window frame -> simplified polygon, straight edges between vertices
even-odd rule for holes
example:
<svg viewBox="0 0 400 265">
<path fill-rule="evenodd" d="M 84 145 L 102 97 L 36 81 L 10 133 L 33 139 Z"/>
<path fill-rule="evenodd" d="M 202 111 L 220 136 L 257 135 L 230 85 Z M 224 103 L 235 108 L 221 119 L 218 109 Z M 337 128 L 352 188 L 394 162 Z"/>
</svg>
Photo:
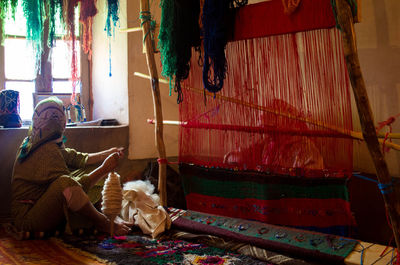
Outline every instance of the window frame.
<svg viewBox="0 0 400 265">
<path fill-rule="evenodd" d="M 79 45 L 80 53 L 80 67 L 81 97 L 81 103 L 84 105 L 87 118 L 88 121 L 92 120 L 92 114 L 93 102 L 91 88 L 91 72 L 92 64 L 90 59 L 89 61 L 89 55 L 84 53 L 81 45 Z M 51 86 L 52 82 L 46 84 L 44 73 L 47 74 L 48 70 L 43 71 L 39 74 L 37 72 L 36 78 L 32 80 L 7 79 L 5 75 L 5 50 L 4 45 L 0 44 L 0 91 L 6 89 L 5 84 L 7 81 L 30 82 L 34 81 L 35 85 L 35 95 L 42 93 L 53 93 L 53 89 Z M 54 78 L 51 73 L 52 69 L 51 62 L 48 62 L 48 66 L 44 65 L 46 61 L 48 61 L 46 57 L 50 55 L 50 49 L 47 45 L 43 45 L 43 49 L 41 67 L 50 68 L 51 78 L 52 81 L 68 81 L 71 79 L 61 78 Z M 44 39 L 44 43 L 48 43 L 47 42 L 48 21 L 47 24 L 47 28 L 45 22 Z M 2 35 L 3 26 L 2 28 L 3 21 L 0 17 L 0 39 Z M 26 39 L 25 36 L 11 36 L 11 38 L 17 38 Z M 10 38 L 10 36 L 4 36 L 4 38 Z M 58 37 L 55 39 L 63 39 Z"/>
</svg>

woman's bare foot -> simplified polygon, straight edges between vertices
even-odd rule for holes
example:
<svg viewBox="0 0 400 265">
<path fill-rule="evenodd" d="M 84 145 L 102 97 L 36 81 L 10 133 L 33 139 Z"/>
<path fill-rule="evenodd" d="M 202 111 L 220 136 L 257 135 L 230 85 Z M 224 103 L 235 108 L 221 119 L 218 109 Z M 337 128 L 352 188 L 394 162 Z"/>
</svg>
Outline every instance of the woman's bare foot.
<svg viewBox="0 0 400 265">
<path fill-rule="evenodd" d="M 114 229 L 115 235 L 119 236 L 126 235 L 131 231 L 131 228 L 127 226 L 127 225 L 123 223 L 119 223 L 116 221 L 114 221 Z"/>
<path fill-rule="evenodd" d="M 95 208 L 92 203 L 88 202 L 89 203 L 85 204 L 82 208 L 77 211 L 77 213 L 87 217 L 88 218 L 93 222 L 98 230 L 102 232 L 109 233 L 111 228 L 110 224 L 111 222 L 109 218 Z M 114 221 L 114 234 L 118 236 L 120 235 L 124 235 L 128 234 L 131 230 L 127 224 L 128 224 L 121 219 L 117 217 Z"/>
<path fill-rule="evenodd" d="M 115 222 L 123 224 L 129 227 L 135 226 L 133 225 L 135 224 L 124 220 L 119 216 L 118 215 L 115 219 Z"/>
<path fill-rule="evenodd" d="M 131 230 L 130 228 L 121 218 L 117 217 L 114 221 L 114 234 L 117 236 L 127 235 Z M 101 232 L 110 233 L 111 226 L 110 224 L 111 222 L 105 215 L 104 218 L 101 222 L 97 223 L 97 227 Z"/>
</svg>

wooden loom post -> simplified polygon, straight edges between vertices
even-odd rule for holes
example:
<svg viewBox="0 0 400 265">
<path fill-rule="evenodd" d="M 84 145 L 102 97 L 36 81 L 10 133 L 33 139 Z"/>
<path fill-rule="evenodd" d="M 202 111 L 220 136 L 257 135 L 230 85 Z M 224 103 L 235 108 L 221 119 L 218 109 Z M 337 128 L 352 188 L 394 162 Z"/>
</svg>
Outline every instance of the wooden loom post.
<svg viewBox="0 0 400 265">
<path fill-rule="evenodd" d="M 337 16 L 338 22 L 342 30 L 343 44 L 346 61 L 349 75 L 353 90 L 362 128 L 362 132 L 373 161 L 376 171 L 378 180 L 380 184 L 387 185 L 389 192 L 382 192 L 385 205 L 391 224 L 398 251 L 400 249 L 399 224 L 400 218 L 398 201 L 395 195 L 394 189 L 387 165 L 378 142 L 376 131 L 374 124 L 372 112 L 369 102 L 365 84 L 360 67 L 356 43 L 352 12 L 347 0 L 335 0 L 337 8 Z"/>
<path fill-rule="evenodd" d="M 157 149 L 159 154 L 159 158 L 162 162 L 159 163 L 159 177 L 158 188 L 160 197 L 160 201 L 162 206 L 167 206 L 166 179 L 166 163 L 163 161 L 166 161 L 166 155 L 165 146 L 163 138 L 163 126 L 162 121 L 163 121 L 161 101 L 159 86 L 158 74 L 155 61 L 154 54 L 154 50 L 152 42 L 150 35 L 150 20 L 146 20 L 141 16 L 142 23 L 142 27 L 147 63 L 150 76 L 154 108 L 154 112 L 156 121 L 155 130 L 155 140 Z M 148 0 L 140 0 L 140 8 L 141 14 L 149 15 L 149 4 Z"/>
</svg>

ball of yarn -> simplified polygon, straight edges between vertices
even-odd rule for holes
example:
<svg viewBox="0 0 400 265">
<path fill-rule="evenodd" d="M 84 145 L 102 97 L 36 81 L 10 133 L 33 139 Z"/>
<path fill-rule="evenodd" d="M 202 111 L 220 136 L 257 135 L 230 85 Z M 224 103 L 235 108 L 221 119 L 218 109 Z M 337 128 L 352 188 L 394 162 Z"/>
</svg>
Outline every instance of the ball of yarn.
<svg viewBox="0 0 400 265">
<path fill-rule="evenodd" d="M 120 182 L 120 178 L 118 174 L 116 173 L 109 173 L 109 175 L 104 184 L 103 190 L 102 193 L 103 198 L 102 205 L 102 212 L 107 216 L 116 216 L 120 214 L 122 206 L 122 190 Z"/>
</svg>

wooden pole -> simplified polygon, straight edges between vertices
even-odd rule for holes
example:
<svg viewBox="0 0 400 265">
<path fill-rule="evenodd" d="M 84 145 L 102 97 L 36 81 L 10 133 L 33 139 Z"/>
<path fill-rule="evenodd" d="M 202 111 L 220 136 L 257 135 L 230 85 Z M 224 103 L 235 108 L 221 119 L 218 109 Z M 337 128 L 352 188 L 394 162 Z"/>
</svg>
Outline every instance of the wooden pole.
<svg viewBox="0 0 400 265">
<path fill-rule="evenodd" d="M 144 16 L 150 16 L 149 5 L 148 0 L 140 0 L 140 5 L 142 25 L 143 34 L 146 56 L 147 63 L 150 76 L 153 100 L 154 110 L 156 123 L 155 128 L 155 139 L 156 145 L 159 155 L 160 160 L 164 162 L 159 163 L 159 177 L 158 188 L 160 197 L 160 201 L 162 206 L 167 206 L 166 179 L 166 163 L 163 161 L 166 161 L 166 154 L 165 147 L 163 139 L 163 126 L 162 122 L 157 122 L 163 120 L 162 111 L 161 100 L 159 86 L 158 74 L 155 61 L 154 54 L 154 49 L 150 35 L 150 20 L 143 17 Z"/>
<path fill-rule="evenodd" d="M 370 106 L 365 84 L 360 67 L 356 43 L 352 12 L 346 0 L 335 0 L 337 8 L 337 16 L 338 22 L 342 30 L 343 44 L 346 61 L 349 75 L 353 90 L 362 128 L 362 132 L 373 161 L 376 171 L 378 180 L 381 185 L 387 185 L 382 193 L 385 205 L 391 224 L 397 247 L 400 250 L 399 224 L 400 218 L 398 201 L 395 194 L 388 168 L 381 150 L 377 137 L 373 119 L 372 111 Z"/>
</svg>

